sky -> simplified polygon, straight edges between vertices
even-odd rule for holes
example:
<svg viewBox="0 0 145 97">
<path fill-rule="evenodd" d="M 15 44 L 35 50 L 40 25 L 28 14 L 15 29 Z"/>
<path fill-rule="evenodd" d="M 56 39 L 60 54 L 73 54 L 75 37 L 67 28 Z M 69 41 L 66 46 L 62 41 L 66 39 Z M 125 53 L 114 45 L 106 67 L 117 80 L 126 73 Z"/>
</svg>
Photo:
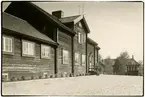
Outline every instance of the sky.
<svg viewBox="0 0 145 97">
<path fill-rule="evenodd" d="M 130 57 L 134 55 L 135 60 L 140 61 L 138 60 L 143 60 L 143 3 L 141 2 L 99 2 L 93 1 L 91 2 L 32 2 L 35 4 L 51 14 L 53 12 L 51 11 L 62 10 L 64 13 L 64 17 L 76 15 L 81 14 L 79 15 L 84 15 L 91 32 L 90 32 L 88 36 L 96 42 L 97 42 L 100 48 L 101 48 L 99 52 L 101 53 L 102 58 L 106 58 L 108 56 L 112 57 L 110 58 L 115 58 L 119 56 L 121 52 L 127 51 L 129 53 Z M 7 4 L 6 3 L 4 7 L 3 5 L 3 10 L 9 5 Z"/>
</svg>

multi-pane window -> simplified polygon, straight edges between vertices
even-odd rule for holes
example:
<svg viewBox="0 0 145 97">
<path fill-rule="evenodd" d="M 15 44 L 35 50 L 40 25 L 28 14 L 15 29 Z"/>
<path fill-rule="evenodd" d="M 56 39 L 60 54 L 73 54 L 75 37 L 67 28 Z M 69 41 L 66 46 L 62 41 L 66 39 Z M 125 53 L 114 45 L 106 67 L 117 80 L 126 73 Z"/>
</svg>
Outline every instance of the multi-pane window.
<svg viewBox="0 0 145 97">
<path fill-rule="evenodd" d="M 69 62 L 69 51 L 63 49 L 63 64 L 68 64 Z"/>
<path fill-rule="evenodd" d="M 85 43 L 86 39 L 86 38 L 85 34 L 80 33 L 79 31 L 78 34 L 78 43 L 83 44 Z"/>
<path fill-rule="evenodd" d="M 41 58 L 46 58 L 50 59 L 51 57 L 51 50 L 50 46 L 42 45 L 41 46 Z"/>
<path fill-rule="evenodd" d="M 34 43 L 29 41 L 24 41 L 23 39 L 22 43 L 22 47 L 23 55 L 29 55 L 33 56 L 34 55 L 34 51 L 35 51 L 34 48 L 35 50 L 35 46 Z"/>
<path fill-rule="evenodd" d="M 75 53 L 75 64 L 78 65 L 80 64 L 80 54 L 79 53 Z"/>
<path fill-rule="evenodd" d="M 3 36 L 3 51 L 8 52 L 12 52 L 12 43 L 13 39 L 12 38 Z"/>
<path fill-rule="evenodd" d="M 82 65 L 85 65 L 86 63 L 86 57 L 83 53 L 82 55 Z"/>
</svg>

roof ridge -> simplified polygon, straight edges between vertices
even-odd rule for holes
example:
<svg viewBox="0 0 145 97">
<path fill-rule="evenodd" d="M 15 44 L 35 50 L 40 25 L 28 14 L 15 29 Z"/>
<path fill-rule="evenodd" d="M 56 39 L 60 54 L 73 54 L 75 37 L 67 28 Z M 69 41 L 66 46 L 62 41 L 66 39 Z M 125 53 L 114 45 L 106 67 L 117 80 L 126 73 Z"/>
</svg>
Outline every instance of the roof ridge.
<svg viewBox="0 0 145 97">
<path fill-rule="evenodd" d="M 52 15 L 48 12 L 46 11 L 42 8 L 31 2 L 29 2 L 32 6 L 36 8 L 40 11 L 44 13 L 44 14 L 48 16 L 52 19 L 53 19 L 53 21 L 57 22 L 55 23 L 60 23 L 62 27 L 63 28 L 73 33 L 75 32 L 61 22 L 59 19 Z"/>
<path fill-rule="evenodd" d="M 73 15 L 75 16 L 70 16 L 59 18 L 62 19 L 72 17 L 78 16 L 82 16 L 80 15 Z"/>
</svg>

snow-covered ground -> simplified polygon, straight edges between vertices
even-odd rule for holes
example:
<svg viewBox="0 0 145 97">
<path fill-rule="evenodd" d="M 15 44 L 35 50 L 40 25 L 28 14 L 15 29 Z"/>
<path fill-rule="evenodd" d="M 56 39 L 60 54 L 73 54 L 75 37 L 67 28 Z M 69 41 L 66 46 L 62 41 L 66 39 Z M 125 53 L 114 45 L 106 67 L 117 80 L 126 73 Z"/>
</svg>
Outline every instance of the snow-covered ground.
<svg viewBox="0 0 145 97">
<path fill-rule="evenodd" d="M 126 76 L 108 75 L 93 76 L 95 75 L 91 76 L 85 76 L 66 78 L 62 78 L 46 79 L 34 80 L 15 82 L 3 82 L 2 85 L 2 94 L 5 95 L 142 95 L 143 93 L 143 77 L 139 76 Z"/>
</svg>

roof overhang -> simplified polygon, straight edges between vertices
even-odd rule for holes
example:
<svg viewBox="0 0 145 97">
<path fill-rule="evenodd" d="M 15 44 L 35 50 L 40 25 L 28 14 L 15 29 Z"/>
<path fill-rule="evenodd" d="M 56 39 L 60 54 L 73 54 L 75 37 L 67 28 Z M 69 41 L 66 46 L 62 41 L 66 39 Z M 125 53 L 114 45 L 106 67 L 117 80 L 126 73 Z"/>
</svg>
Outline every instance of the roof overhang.
<svg viewBox="0 0 145 97">
<path fill-rule="evenodd" d="M 98 50 L 102 49 L 98 46 L 96 46 L 96 49 Z"/>
<path fill-rule="evenodd" d="M 71 21 L 63 22 L 63 24 L 71 24 L 71 23 L 75 25 L 77 23 L 80 21 L 82 21 L 84 26 L 84 28 L 86 32 L 86 33 L 90 33 L 90 30 L 86 21 L 85 17 L 82 15 L 79 16 L 73 20 Z M 61 18 L 60 21 L 62 19 L 69 18 L 67 17 L 63 17 L 65 18 Z M 73 16 L 72 15 L 72 17 L 73 17 Z"/>
<path fill-rule="evenodd" d="M 88 37 L 87 40 L 88 43 L 93 45 L 96 46 L 99 44 L 97 43 L 93 40 Z"/>
</svg>

